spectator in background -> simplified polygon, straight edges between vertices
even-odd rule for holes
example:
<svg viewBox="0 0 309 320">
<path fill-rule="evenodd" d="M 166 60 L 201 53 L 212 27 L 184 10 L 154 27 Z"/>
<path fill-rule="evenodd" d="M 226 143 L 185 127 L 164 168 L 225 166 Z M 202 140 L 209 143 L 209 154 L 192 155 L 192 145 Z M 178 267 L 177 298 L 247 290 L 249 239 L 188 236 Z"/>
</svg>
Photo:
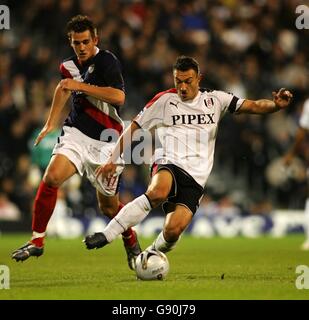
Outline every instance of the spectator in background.
<svg viewBox="0 0 309 320">
<path fill-rule="evenodd" d="M 50 161 L 53 149 L 61 132 L 58 128 L 56 128 L 48 134 L 41 142 L 40 144 L 35 147 L 32 147 L 31 157 L 32 163 L 36 165 L 40 170 L 43 174 L 46 169 Z M 41 130 L 42 129 L 36 128 L 33 132 L 29 142 L 32 146 L 33 145 L 35 141 Z"/>
<path fill-rule="evenodd" d="M 141 179 L 138 175 L 137 166 L 136 166 L 132 164 L 127 166 L 122 175 L 122 180 L 120 190 L 120 194 L 122 189 L 123 190 L 132 194 L 133 198 L 134 198 L 140 195 L 144 192 L 145 187 L 144 183 L 142 183 Z"/>
<path fill-rule="evenodd" d="M 154 90 L 158 91 L 171 86 L 172 80 L 169 67 L 177 55 L 188 53 L 201 61 L 201 71 L 208 75 L 202 82 L 202 87 L 223 89 L 232 87 L 234 81 L 231 77 L 223 78 L 222 74 L 237 74 L 237 85 L 249 96 L 255 99 L 268 94 L 269 90 L 283 86 L 292 87 L 296 101 L 305 94 L 308 87 L 308 62 L 303 58 L 309 56 L 307 30 L 295 29 L 295 8 L 298 2 L 293 0 L 281 1 L 209 1 L 199 0 L 181 1 L 177 0 L 135 1 L 90 1 L 68 0 L 34 1 L 9 1 L 11 16 L 11 29 L 0 33 L 0 185 L 15 169 L 20 154 L 31 154 L 27 142 L 35 128 L 43 126 L 45 112 L 49 109 L 58 80 L 58 67 L 61 57 L 71 54 L 70 49 L 63 40 L 65 35 L 63 31 L 68 18 L 80 12 L 93 16 L 98 24 L 103 48 L 108 48 L 118 56 L 124 68 L 124 76 L 126 83 L 126 105 L 131 107 L 120 110 L 123 119 L 130 120 L 151 96 Z M 280 155 L 289 146 L 286 140 L 269 139 L 269 133 L 265 124 L 278 115 L 268 117 L 266 123 L 262 117 L 250 117 L 243 115 L 232 119 L 224 118 L 217 140 L 217 160 L 213 172 L 230 188 L 230 184 L 238 180 L 249 199 L 257 192 L 270 200 L 274 206 L 301 208 L 302 201 L 295 202 L 295 198 L 303 198 L 304 191 L 290 187 L 284 193 L 284 197 L 278 195 L 277 189 L 267 184 L 268 193 L 263 195 L 263 190 L 249 187 L 248 181 L 260 185 L 263 163 L 260 156 L 262 148 L 253 148 L 248 133 L 252 121 L 256 127 L 255 140 L 267 139 L 265 153 L 273 158 Z M 11 134 L 13 123 L 20 117 L 28 139 L 22 139 L 12 148 L 14 138 Z M 86 206 L 81 201 L 79 210 L 81 215 L 90 207 L 97 208 L 95 193 L 91 198 L 86 195 L 90 192 L 85 178 L 82 185 L 83 198 L 90 198 Z M 164 60 L 154 72 L 150 67 L 149 61 L 155 45 Z M 297 108 L 291 108 L 279 115 L 292 122 L 297 115 Z M 227 34 L 241 35 L 241 42 L 229 42 Z M 31 218 L 30 211 L 21 214 Z M 28 70 L 28 64 L 33 66 L 33 72 Z M 16 60 L 20 69 L 14 66 Z M 235 145 L 233 149 L 224 146 Z M 228 173 L 231 180 L 225 179 Z M 22 66 L 21 61 L 27 62 Z M 250 171 L 248 164 L 250 158 Z"/>
<path fill-rule="evenodd" d="M 10 202 L 5 194 L 1 193 L 0 194 L 0 221 L 18 221 L 20 218 L 21 214 L 18 208 L 14 203 Z"/>
</svg>

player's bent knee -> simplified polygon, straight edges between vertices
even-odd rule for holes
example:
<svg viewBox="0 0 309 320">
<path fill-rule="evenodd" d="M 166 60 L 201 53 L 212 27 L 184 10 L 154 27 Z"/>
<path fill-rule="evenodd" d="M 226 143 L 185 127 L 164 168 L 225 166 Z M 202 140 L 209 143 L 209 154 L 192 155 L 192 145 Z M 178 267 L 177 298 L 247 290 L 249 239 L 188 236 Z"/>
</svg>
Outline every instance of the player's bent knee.
<svg viewBox="0 0 309 320">
<path fill-rule="evenodd" d="M 43 180 L 49 187 L 60 187 L 63 182 L 63 180 L 59 175 L 59 174 L 53 171 L 49 171 L 44 175 Z"/>
<path fill-rule="evenodd" d="M 152 206 L 155 207 L 159 206 L 161 204 L 167 199 L 168 193 L 166 190 L 162 189 L 151 189 L 147 190 L 146 194 L 151 203 Z"/>
</svg>

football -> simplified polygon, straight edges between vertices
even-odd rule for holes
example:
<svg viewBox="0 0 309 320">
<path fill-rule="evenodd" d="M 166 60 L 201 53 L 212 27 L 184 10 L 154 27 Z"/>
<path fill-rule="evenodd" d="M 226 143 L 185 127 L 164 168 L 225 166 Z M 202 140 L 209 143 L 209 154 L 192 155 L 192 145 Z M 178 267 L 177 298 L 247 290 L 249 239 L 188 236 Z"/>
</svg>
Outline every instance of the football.
<svg viewBox="0 0 309 320">
<path fill-rule="evenodd" d="M 169 262 L 165 254 L 159 251 L 153 250 L 145 250 L 137 257 L 136 262 L 136 267 L 135 271 L 138 279 L 143 280 L 163 280 L 167 275 L 169 271 Z"/>
</svg>

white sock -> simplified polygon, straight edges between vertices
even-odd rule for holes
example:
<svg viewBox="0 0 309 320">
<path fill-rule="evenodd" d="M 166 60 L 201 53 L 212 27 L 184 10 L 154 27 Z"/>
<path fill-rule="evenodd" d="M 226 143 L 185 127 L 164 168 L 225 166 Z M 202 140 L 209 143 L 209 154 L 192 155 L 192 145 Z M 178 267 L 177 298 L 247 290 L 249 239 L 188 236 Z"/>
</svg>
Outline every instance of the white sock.
<svg viewBox="0 0 309 320">
<path fill-rule="evenodd" d="M 116 237 L 122 233 L 130 227 L 135 225 L 142 221 L 148 214 L 152 208 L 150 203 L 148 199 L 145 194 L 143 194 L 134 200 L 123 207 L 119 212 L 109 223 L 103 231 L 104 234 L 108 242 L 113 241 Z"/>
<path fill-rule="evenodd" d="M 46 237 L 45 236 L 45 232 L 41 233 L 39 233 L 35 231 L 32 232 L 32 236 L 31 240 L 38 238 Z"/>
<path fill-rule="evenodd" d="M 161 252 L 165 253 L 175 248 L 177 243 L 180 238 L 174 242 L 170 242 L 166 241 L 163 235 L 163 231 L 161 231 L 157 238 L 155 240 L 150 247 L 146 248 L 149 249 L 154 249 Z"/>
<path fill-rule="evenodd" d="M 309 198 L 306 199 L 305 208 L 305 213 L 304 211 L 305 216 L 304 227 L 305 231 L 306 241 L 309 241 Z"/>
</svg>

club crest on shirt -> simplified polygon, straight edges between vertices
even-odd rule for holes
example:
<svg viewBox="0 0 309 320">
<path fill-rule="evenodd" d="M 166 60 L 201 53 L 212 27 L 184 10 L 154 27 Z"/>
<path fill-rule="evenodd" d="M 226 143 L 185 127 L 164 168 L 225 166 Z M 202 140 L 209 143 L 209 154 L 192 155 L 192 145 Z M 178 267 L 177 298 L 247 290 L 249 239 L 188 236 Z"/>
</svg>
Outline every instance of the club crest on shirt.
<svg viewBox="0 0 309 320">
<path fill-rule="evenodd" d="M 91 74 L 94 70 L 95 65 L 93 64 L 91 65 L 90 65 L 88 69 L 88 73 L 90 73 Z"/>
<path fill-rule="evenodd" d="M 214 104 L 213 98 L 206 98 L 205 100 L 204 98 L 204 103 L 207 108 L 211 108 L 215 105 Z"/>
</svg>

